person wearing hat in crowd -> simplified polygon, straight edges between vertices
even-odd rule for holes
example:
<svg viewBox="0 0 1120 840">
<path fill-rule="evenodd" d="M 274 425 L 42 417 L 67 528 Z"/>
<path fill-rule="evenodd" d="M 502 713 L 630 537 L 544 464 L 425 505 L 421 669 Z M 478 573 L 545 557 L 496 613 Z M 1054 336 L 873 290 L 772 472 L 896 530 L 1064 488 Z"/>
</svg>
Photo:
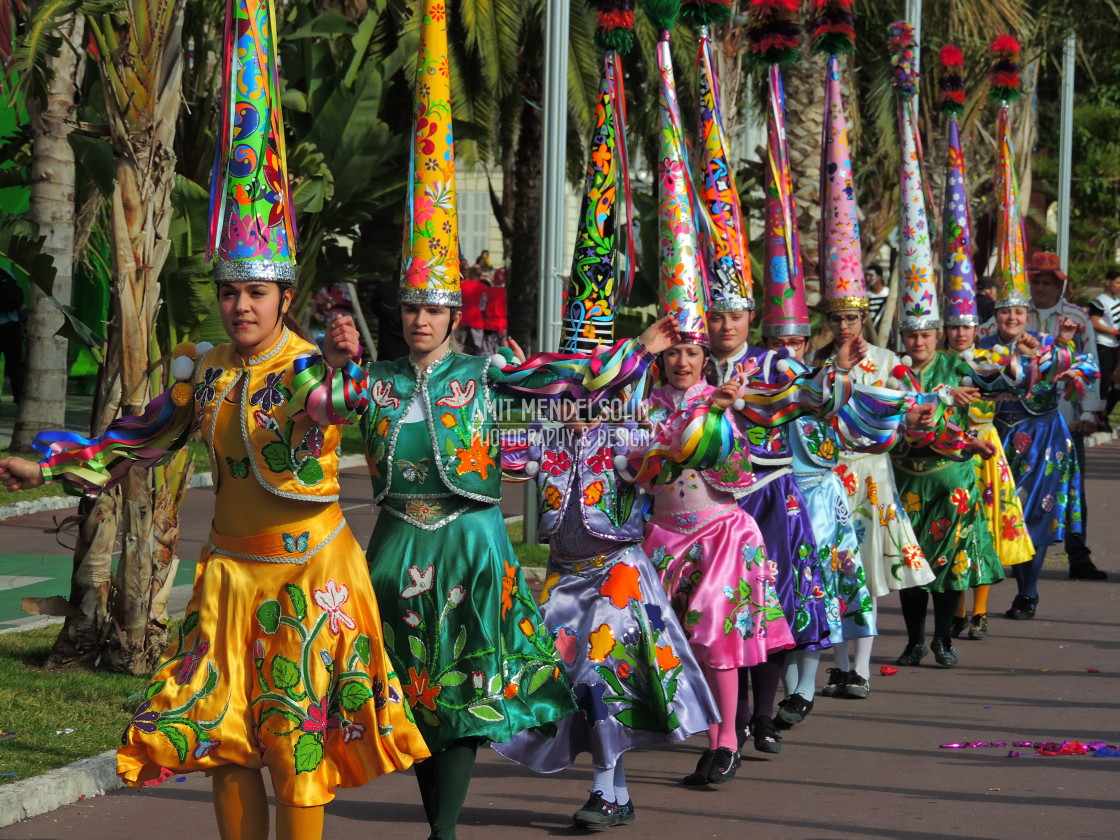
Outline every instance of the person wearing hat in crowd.
<svg viewBox="0 0 1120 840">
<path fill-rule="evenodd" d="M 623 754 L 631 749 L 681 741 L 718 723 L 719 715 L 703 674 L 651 562 L 641 546 L 649 500 L 628 479 L 627 456 L 644 454 L 649 437 L 631 418 L 595 416 L 570 404 L 561 407 L 563 424 L 535 422 L 519 439 L 520 446 L 503 447 L 503 469 L 535 478 L 539 491 L 538 541 L 549 544 L 549 564 L 539 609 L 557 644 L 579 710 L 550 729 L 537 728 L 519 733 L 511 742 L 493 745 L 497 752 L 538 772 L 555 772 L 569 767 L 580 752 L 590 752 L 593 764 L 592 796 L 572 817 L 577 828 L 599 829 L 634 821 L 635 808 L 627 788 Z M 612 342 L 615 307 L 621 291 L 615 268 L 620 213 L 615 200 L 627 166 L 621 161 L 624 101 L 621 55 L 632 44 L 632 0 L 616 15 L 618 0 L 607 0 L 600 11 L 596 40 L 604 50 L 604 65 L 562 329 L 561 351 L 591 352 Z M 720 447 L 695 447 L 696 462 L 718 457 Z M 673 456 L 689 461 L 679 447 Z"/>
<path fill-rule="evenodd" d="M 1100 392 L 1106 403 L 1100 424 L 1107 430 L 1111 429 L 1109 418 L 1115 405 L 1120 399 L 1120 390 L 1116 386 L 1114 378 L 1120 361 L 1120 269 L 1112 268 L 1105 273 L 1104 289 L 1089 305 L 1089 311 L 1098 349 L 1101 374 Z"/>
<path fill-rule="evenodd" d="M 997 291 L 997 284 L 995 279 L 989 276 L 983 276 L 977 281 L 976 290 L 976 306 L 978 319 L 980 324 L 987 323 L 994 315 L 994 303 Z"/>
<path fill-rule="evenodd" d="M 988 295 L 978 293 L 973 259 L 966 172 L 958 122 L 964 107 L 963 52 L 953 44 L 941 47 L 939 82 L 941 111 L 950 117 L 942 224 L 941 248 L 946 350 L 970 364 L 989 362 L 989 353 L 974 349 L 979 324 L 985 319 L 981 302 L 994 303 Z M 1034 550 L 998 431 L 994 428 L 995 402 L 980 395 L 968 404 L 968 429 L 996 448 L 992 458 L 973 457 L 977 487 L 995 555 L 1004 567 L 1031 560 Z M 953 637 L 963 636 L 966 628 L 970 640 L 980 640 L 988 635 L 987 604 L 990 586 L 978 577 L 982 574 L 994 581 L 996 572 L 979 562 L 970 564 L 971 620 L 965 595 L 962 591 L 952 626 Z M 919 374 L 927 381 L 931 374 Z"/>
<path fill-rule="evenodd" d="M 513 552 L 500 509 L 501 457 L 494 392 L 535 400 L 564 397 L 595 407 L 638 379 L 657 352 L 668 347 L 677 334 L 672 319 L 662 319 L 638 339 L 619 342 L 592 355 L 542 354 L 517 367 L 511 364 L 516 345 L 491 358 L 454 353 L 449 344 L 463 305 L 458 268 L 446 16 L 439 0 L 426 0 L 423 9 L 415 118 L 439 121 L 431 134 L 418 135 L 409 206 L 430 225 L 411 217 L 399 298 L 409 356 L 368 365 L 370 406 L 361 421 L 376 504 L 382 506 L 367 555 L 374 590 L 385 605 L 386 647 L 432 758 L 417 766 L 417 779 L 432 838 L 453 840 L 480 743 L 506 742 L 525 729 L 554 724 L 577 709 L 551 632 L 545 626 Z M 438 206 L 420 206 L 425 195 L 444 196 Z"/>
<path fill-rule="evenodd" d="M 1055 255 L 1034 257 L 1032 285 L 1038 289 L 1033 302 L 1028 292 L 1024 240 L 1010 132 L 1010 104 L 1018 95 L 1018 84 L 992 87 L 997 104 L 997 161 L 995 193 L 999 201 L 997 217 L 997 293 L 994 322 L 981 328 L 980 348 L 1011 347 L 1032 355 L 1050 354 L 1051 375 L 1016 399 L 999 401 L 995 421 L 1004 444 L 1022 503 L 1027 526 L 1036 551 L 1033 560 L 1011 567 L 1019 591 L 1005 615 L 1016 620 L 1033 619 L 1039 602 L 1038 582 L 1048 545 L 1083 532 L 1083 485 L 1075 441 L 1060 406 L 1088 390 L 1096 378 L 1095 359 L 1075 353 L 1078 324 L 1065 314 L 1060 298 L 1063 279 Z M 1012 37 L 996 38 L 997 66 L 1017 66 L 1018 44 Z M 1051 333 L 1031 332 L 1028 326 L 1044 324 Z"/>
<path fill-rule="evenodd" d="M 402 688 L 382 643 L 382 622 L 361 551 L 338 506 L 338 424 L 353 419 L 364 401 L 365 375 L 350 358 L 361 349 L 353 324 L 337 321 L 330 328 L 330 347 L 322 356 L 287 316 L 295 293 L 294 230 L 275 62 L 276 30 L 268 5 L 229 3 L 225 63 L 232 69 L 237 48 L 250 58 L 237 59 L 263 83 L 254 88 L 226 87 L 214 174 L 208 254 L 214 258 L 219 311 L 231 343 L 215 346 L 183 344 L 174 350 L 170 373 L 177 382 L 135 417 L 122 417 L 92 440 L 67 432 L 41 434 L 33 445 L 44 456 L 39 465 L 13 458 L 0 460 L 0 481 L 10 490 L 58 480 L 70 493 L 96 495 L 119 484 L 131 467 L 150 467 L 201 430 L 210 449 L 216 488 L 214 520 L 184 617 L 121 739 L 116 772 L 131 786 L 157 783 L 180 773 L 202 771 L 211 776 L 219 836 L 263 840 L 269 836 L 268 800 L 260 769 L 268 768 L 276 801 L 276 836 L 282 840 L 315 840 L 322 835 L 324 808 L 339 787 L 353 787 L 427 757 L 429 751 L 402 700 Z"/>
</svg>

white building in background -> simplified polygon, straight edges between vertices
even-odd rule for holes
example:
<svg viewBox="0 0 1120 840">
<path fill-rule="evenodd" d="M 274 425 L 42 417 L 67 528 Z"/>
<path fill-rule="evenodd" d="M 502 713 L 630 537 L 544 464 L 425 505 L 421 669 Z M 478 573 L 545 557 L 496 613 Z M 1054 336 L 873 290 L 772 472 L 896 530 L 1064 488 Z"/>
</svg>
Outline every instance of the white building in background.
<svg viewBox="0 0 1120 840">
<path fill-rule="evenodd" d="M 490 168 L 489 174 L 481 167 L 470 167 L 457 163 L 455 176 L 460 246 L 461 252 L 472 266 L 482 250 L 489 250 L 491 264 L 496 267 L 504 265 L 506 260 L 503 250 L 503 242 L 500 228 L 492 212 L 489 192 L 491 183 L 494 191 L 500 198 L 503 187 L 503 170 L 499 167 Z M 568 248 L 574 247 L 581 197 L 569 185 L 566 190 L 565 211 L 565 240 Z M 508 283 L 515 278 L 507 278 Z"/>
</svg>

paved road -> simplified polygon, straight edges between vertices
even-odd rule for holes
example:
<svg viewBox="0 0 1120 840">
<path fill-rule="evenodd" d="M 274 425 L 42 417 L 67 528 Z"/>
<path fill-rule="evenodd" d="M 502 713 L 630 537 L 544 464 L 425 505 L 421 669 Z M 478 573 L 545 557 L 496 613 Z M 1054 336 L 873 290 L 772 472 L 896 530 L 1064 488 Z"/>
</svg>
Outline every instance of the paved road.
<svg viewBox="0 0 1120 840">
<path fill-rule="evenodd" d="M 1114 838 L 1120 810 L 1120 758 L 1007 756 L 1009 747 L 947 750 L 938 745 L 953 742 L 1088 740 L 1120 741 L 1120 633 L 1120 567 L 1113 547 L 1120 544 L 1120 445 L 1091 451 L 1089 477 L 1091 535 L 1100 565 L 1114 574 L 1107 583 L 1069 581 L 1059 560 L 1044 570 L 1038 618 L 1026 623 L 992 617 L 990 637 L 982 642 L 960 641 L 961 664 L 953 671 L 921 666 L 886 678 L 877 671 L 901 651 L 905 639 L 896 599 L 883 599 L 871 697 L 862 701 L 820 698 L 810 718 L 786 735 L 782 755 L 766 758 L 749 750 L 738 779 L 716 790 L 684 789 L 677 780 L 692 769 L 704 745 L 698 737 L 675 749 L 642 751 L 627 756 L 628 778 L 638 814 L 635 824 L 616 830 L 620 837 L 689 840 L 704 838 L 890 838 L 900 840 L 953 837 L 990 838 Z M 0 830 L 0 838 L 58 840 L 175 836 L 187 825 L 194 840 L 216 838 L 206 778 L 189 776 L 154 789 L 118 791 Z M 460 840 L 571 836 L 570 815 L 585 800 L 591 765 L 584 757 L 574 769 L 540 778 L 483 750 L 462 820 Z M 343 791 L 328 808 L 326 837 L 425 838 L 427 832 L 411 772 L 384 777 L 359 790 Z M 1009 583 L 992 591 L 993 615 L 1006 607 L 1014 593 Z"/>
</svg>

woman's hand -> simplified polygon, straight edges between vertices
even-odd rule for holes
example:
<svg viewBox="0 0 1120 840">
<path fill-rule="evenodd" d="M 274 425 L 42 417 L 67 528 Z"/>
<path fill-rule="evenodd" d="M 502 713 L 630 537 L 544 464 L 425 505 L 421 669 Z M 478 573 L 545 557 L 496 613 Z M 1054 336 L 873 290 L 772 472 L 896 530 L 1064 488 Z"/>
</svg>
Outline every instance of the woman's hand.
<svg viewBox="0 0 1120 840">
<path fill-rule="evenodd" d="M 44 482 L 39 464 L 25 459 L 14 456 L 0 459 L 0 482 L 9 492 L 13 492 L 41 486 Z"/>
<path fill-rule="evenodd" d="M 952 398 L 953 404 L 959 408 L 966 408 L 974 401 L 979 398 L 980 392 L 978 388 L 972 387 L 959 386 L 951 389 L 949 393 Z"/>
<path fill-rule="evenodd" d="M 718 388 L 711 394 L 711 400 L 714 405 L 720 408 L 725 409 L 732 405 L 739 396 L 741 383 L 733 379 Z"/>
<path fill-rule="evenodd" d="M 638 339 L 650 353 L 657 355 L 680 341 L 679 326 L 676 316 L 672 315 L 666 315 L 647 328 Z"/>
<path fill-rule="evenodd" d="M 512 352 L 514 357 L 514 363 L 519 365 L 523 363 L 527 357 L 525 353 L 516 341 L 512 337 L 508 337 L 502 342 L 502 346 L 509 348 Z"/>
<path fill-rule="evenodd" d="M 323 356 L 329 366 L 335 369 L 343 368 L 349 361 L 361 359 L 362 349 L 359 336 L 352 317 L 348 315 L 336 315 L 332 320 L 324 336 Z"/>
<path fill-rule="evenodd" d="M 996 454 L 997 450 L 995 443 L 984 439 L 976 439 L 971 442 L 970 447 L 974 454 L 978 455 L 985 460 L 992 458 Z"/>
<path fill-rule="evenodd" d="M 1078 331 L 1078 327 L 1076 323 L 1067 317 L 1064 317 L 1059 325 L 1058 339 L 1067 342 L 1072 342 Z"/>
<path fill-rule="evenodd" d="M 867 343 L 861 336 L 856 336 L 840 345 L 835 356 L 835 363 L 837 367 L 845 371 L 850 371 L 867 357 Z"/>
<path fill-rule="evenodd" d="M 1038 340 L 1033 336 L 1025 332 L 1018 337 L 1016 344 L 1016 349 L 1019 354 L 1030 357 L 1036 355 L 1040 345 Z"/>
<path fill-rule="evenodd" d="M 934 406 L 929 404 L 916 404 L 906 411 L 905 418 L 905 425 L 907 429 L 914 430 L 920 430 L 925 429 L 932 419 L 934 414 Z"/>
</svg>

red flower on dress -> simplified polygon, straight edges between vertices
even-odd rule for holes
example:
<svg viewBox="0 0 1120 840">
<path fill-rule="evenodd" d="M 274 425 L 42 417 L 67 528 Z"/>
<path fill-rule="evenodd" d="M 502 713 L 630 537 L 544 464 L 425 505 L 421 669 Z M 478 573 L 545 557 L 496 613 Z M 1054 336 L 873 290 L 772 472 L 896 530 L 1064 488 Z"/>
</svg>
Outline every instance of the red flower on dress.
<svg viewBox="0 0 1120 840">
<path fill-rule="evenodd" d="M 1009 514 L 1003 514 L 1002 519 L 1003 525 L 1001 533 L 1002 538 L 1006 540 L 1011 540 L 1016 539 L 1023 535 L 1018 514 L 1014 513 Z"/>
<path fill-rule="evenodd" d="M 547 451 L 543 453 L 541 465 L 541 470 L 551 475 L 556 476 L 571 470 L 571 459 L 566 451 L 553 452 Z"/>
<path fill-rule="evenodd" d="M 465 388 L 459 380 L 451 380 L 450 387 L 452 392 L 452 396 L 445 396 L 437 400 L 435 404 L 438 406 L 445 406 L 451 408 L 461 408 L 467 405 L 474 399 L 477 389 L 477 382 L 469 379 Z"/>
<path fill-rule="evenodd" d="M 610 447 L 603 446 L 587 459 L 586 464 L 593 474 L 601 474 L 613 468 L 613 453 Z"/>
<path fill-rule="evenodd" d="M 418 674 L 415 669 L 409 666 L 409 682 L 402 685 L 410 706 L 422 705 L 432 711 L 436 709 L 435 701 L 441 691 L 441 686 L 431 686 L 429 673 L 425 667 Z"/>
<path fill-rule="evenodd" d="M 969 508 L 969 494 L 965 489 L 958 487 L 951 492 L 950 500 L 956 507 L 956 511 L 960 514 L 964 514 L 968 512 Z"/>
</svg>

